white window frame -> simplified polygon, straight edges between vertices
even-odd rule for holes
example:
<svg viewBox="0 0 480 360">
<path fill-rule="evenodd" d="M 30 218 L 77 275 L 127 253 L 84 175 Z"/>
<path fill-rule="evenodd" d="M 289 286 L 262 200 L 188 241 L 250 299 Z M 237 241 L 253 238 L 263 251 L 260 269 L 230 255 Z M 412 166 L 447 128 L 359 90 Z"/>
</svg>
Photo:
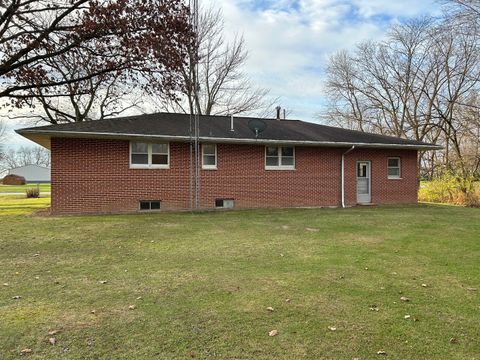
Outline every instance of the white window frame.
<svg viewBox="0 0 480 360">
<path fill-rule="evenodd" d="M 402 179 L 401 159 L 400 157 L 388 157 L 387 160 L 387 175 L 388 179 L 395 180 Z M 388 165 L 390 159 L 397 159 L 398 161 L 398 167 L 390 167 L 389 164 Z M 389 170 L 390 168 L 394 168 L 396 169 L 398 168 L 399 175 L 398 176 L 394 175 L 389 175 Z"/>
<path fill-rule="evenodd" d="M 283 146 L 270 146 L 266 145 L 265 147 L 264 154 L 265 160 L 264 158 L 265 170 L 295 170 L 296 162 L 296 151 L 295 146 L 288 146 L 290 145 Z M 273 165 L 267 165 L 267 147 L 277 147 L 279 163 L 279 165 L 271 166 Z M 291 147 L 293 150 L 293 165 L 281 165 L 282 163 L 282 148 L 284 148 L 285 147 Z"/>
<path fill-rule="evenodd" d="M 204 143 L 206 144 L 202 144 L 202 165 L 202 169 L 207 170 L 217 170 L 218 159 L 217 150 L 217 144 L 211 143 Z M 213 165 L 208 165 L 204 164 L 204 147 L 205 145 L 209 145 L 211 146 L 213 145 L 215 149 L 215 155 L 214 153 L 215 159 L 215 164 Z M 207 154 L 210 156 L 213 154 Z"/>
<path fill-rule="evenodd" d="M 170 169 L 170 142 L 156 142 L 154 143 L 150 142 L 134 141 L 130 141 L 129 148 L 129 167 L 132 169 Z M 147 144 L 148 164 L 132 164 L 132 143 L 143 143 Z M 152 164 L 152 144 L 167 144 L 167 164 Z"/>
</svg>

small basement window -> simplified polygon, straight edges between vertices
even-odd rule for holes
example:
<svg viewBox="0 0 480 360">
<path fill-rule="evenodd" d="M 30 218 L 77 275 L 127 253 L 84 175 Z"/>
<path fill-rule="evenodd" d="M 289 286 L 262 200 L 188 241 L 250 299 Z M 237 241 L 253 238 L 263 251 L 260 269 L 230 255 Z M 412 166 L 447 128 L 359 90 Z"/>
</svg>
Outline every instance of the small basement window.
<svg viewBox="0 0 480 360">
<path fill-rule="evenodd" d="M 141 200 L 140 203 L 140 209 L 141 211 L 145 211 L 160 210 L 161 208 L 161 201 L 157 200 Z"/>
<path fill-rule="evenodd" d="M 387 164 L 388 178 L 391 179 L 400 179 L 401 177 L 401 167 L 400 158 L 398 157 L 391 157 L 387 159 Z"/>
<path fill-rule="evenodd" d="M 218 208 L 234 208 L 234 199 L 216 199 L 215 202 L 215 207 Z"/>
</svg>

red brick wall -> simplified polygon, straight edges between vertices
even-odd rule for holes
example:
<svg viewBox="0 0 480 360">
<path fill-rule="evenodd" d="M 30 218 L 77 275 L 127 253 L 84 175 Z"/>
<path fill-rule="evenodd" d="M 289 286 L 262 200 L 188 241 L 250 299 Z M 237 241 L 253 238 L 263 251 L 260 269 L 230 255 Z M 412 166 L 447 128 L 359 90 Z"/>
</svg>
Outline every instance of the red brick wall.
<svg viewBox="0 0 480 360">
<path fill-rule="evenodd" d="M 162 200 L 162 209 L 188 209 L 190 204 L 189 191 L 189 145 L 184 143 L 170 143 L 170 169 L 129 169 L 129 142 L 120 140 L 69 139 L 57 138 L 52 140 L 52 211 L 57 214 L 84 213 L 131 212 L 138 210 L 139 200 Z M 216 198 L 234 198 L 236 208 L 261 207 L 338 206 L 341 198 L 340 169 L 341 153 L 347 149 L 308 147 L 296 147 L 296 170 L 264 170 L 264 145 L 245 145 L 217 144 L 217 170 L 201 170 L 201 206 L 212 209 Z M 357 160 L 372 160 L 372 202 L 377 203 L 415 203 L 417 199 L 417 188 L 416 151 L 384 150 L 355 150 L 346 156 L 346 203 L 353 206 L 356 202 L 356 180 L 355 165 Z M 401 156 L 403 180 L 387 180 L 387 156 Z"/>
<path fill-rule="evenodd" d="M 411 203 L 416 203 L 418 190 L 417 165 L 417 151 L 407 150 L 365 149 L 356 149 L 345 156 L 345 198 L 347 204 L 352 205 L 356 204 L 356 161 L 371 161 L 371 187 L 372 203 L 376 204 Z M 387 172 L 387 157 L 400 157 L 401 161 L 401 179 L 388 179 Z"/>
</svg>

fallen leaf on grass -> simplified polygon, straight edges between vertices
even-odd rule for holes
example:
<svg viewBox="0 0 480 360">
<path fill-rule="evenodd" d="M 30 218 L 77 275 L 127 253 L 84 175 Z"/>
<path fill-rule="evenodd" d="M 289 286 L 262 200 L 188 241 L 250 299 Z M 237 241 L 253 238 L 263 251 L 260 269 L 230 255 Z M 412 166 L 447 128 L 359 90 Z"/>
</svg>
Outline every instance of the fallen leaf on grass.
<svg viewBox="0 0 480 360">
<path fill-rule="evenodd" d="M 272 307 L 267 307 L 267 310 L 271 312 L 275 311 L 274 310 L 274 308 Z"/>
<path fill-rule="evenodd" d="M 25 354 L 32 353 L 32 349 L 28 348 L 24 348 L 26 349 L 22 349 L 20 353 L 23 354 Z"/>
<path fill-rule="evenodd" d="M 291 301 L 291 299 L 286 299 L 285 301 L 288 303 L 292 302 Z"/>
<path fill-rule="evenodd" d="M 129 308 L 129 310 L 133 310 L 137 307 L 135 305 L 131 305 L 127 308 Z"/>
<path fill-rule="evenodd" d="M 424 283 L 420 285 L 423 287 L 427 287 L 427 284 Z"/>
<path fill-rule="evenodd" d="M 12 299 L 17 300 L 23 298 L 21 296 L 15 295 L 17 296 L 13 296 Z"/>
<path fill-rule="evenodd" d="M 319 230 L 320 229 L 312 228 L 307 228 L 304 230 L 311 232 L 318 232 Z"/>
<path fill-rule="evenodd" d="M 50 330 L 49 332 L 48 330 L 48 335 L 55 335 L 60 331 L 56 330 Z"/>
<path fill-rule="evenodd" d="M 137 300 L 142 300 L 142 297 L 140 296 L 135 299 Z"/>
<path fill-rule="evenodd" d="M 328 329 L 332 331 L 336 331 L 338 329 L 336 327 L 332 326 L 328 326 Z"/>
<path fill-rule="evenodd" d="M 450 338 L 449 342 L 452 344 L 458 344 L 459 342 L 457 338 Z"/>
<path fill-rule="evenodd" d="M 278 331 L 274 329 L 275 330 L 272 330 L 267 334 L 271 337 L 273 337 L 278 335 Z"/>
<path fill-rule="evenodd" d="M 400 299 L 401 301 L 408 302 L 410 301 L 410 299 L 404 296 L 403 295 Z"/>
<path fill-rule="evenodd" d="M 96 310 L 91 310 L 91 314 L 95 314 L 96 312 Z"/>
<path fill-rule="evenodd" d="M 386 351 L 380 350 L 378 352 L 377 350 L 377 355 L 387 355 Z"/>
<path fill-rule="evenodd" d="M 409 319 L 412 317 L 409 315 L 405 315 L 404 317 L 405 319 Z"/>
<path fill-rule="evenodd" d="M 55 345 L 56 343 L 56 339 L 54 337 L 50 337 L 48 340 L 48 341 L 51 345 Z"/>
<path fill-rule="evenodd" d="M 105 280 L 100 281 L 101 284 L 105 284 L 108 282 Z"/>
<path fill-rule="evenodd" d="M 9 286 L 9 284 L 7 283 L 3 283 L 3 286 Z"/>
<path fill-rule="evenodd" d="M 477 291 L 477 289 L 476 288 L 468 287 L 467 286 L 467 290 L 470 291 Z"/>
<path fill-rule="evenodd" d="M 377 311 L 378 313 L 379 309 L 377 306 L 377 305 L 373 304 L 374 305 L 370 305 L 369 309 L 372 311 Z"/>
</svg>

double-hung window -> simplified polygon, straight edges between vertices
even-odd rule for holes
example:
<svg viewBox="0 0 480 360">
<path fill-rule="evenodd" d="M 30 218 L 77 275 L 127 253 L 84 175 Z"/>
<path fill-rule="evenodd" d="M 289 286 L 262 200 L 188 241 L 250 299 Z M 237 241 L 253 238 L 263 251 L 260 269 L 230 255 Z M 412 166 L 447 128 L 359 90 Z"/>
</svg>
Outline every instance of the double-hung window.
<svg viewBox="0 0 480 360">
<path fill-rule="evenodd" d="M 270 170 L 291 170 L 295 169 L 295 151 L 294 147 L 290 146 L 266 146 L 265 151 L 265 169 Z"/>
<path fill-rule="evenodd" d="M 398 157 L 389 157 L 387 160 L 387 169 L 388 179 L 400 179 L 401 177 L 401 165 L 400 158 Z"/>
<path fill-rule="evenodd" d="M 205 169 L 217 169 L 217 148 L 216 144 L 202 144 L 202 168 Z"/>
<path fill-rule="evenodd" d="M 169 143 L 165 142 L 151 143 L 134 142 L 130 142 L 130 168 L 169 168 L 169 160 L 170 156 L 169 151 Z"/>
</svg>

